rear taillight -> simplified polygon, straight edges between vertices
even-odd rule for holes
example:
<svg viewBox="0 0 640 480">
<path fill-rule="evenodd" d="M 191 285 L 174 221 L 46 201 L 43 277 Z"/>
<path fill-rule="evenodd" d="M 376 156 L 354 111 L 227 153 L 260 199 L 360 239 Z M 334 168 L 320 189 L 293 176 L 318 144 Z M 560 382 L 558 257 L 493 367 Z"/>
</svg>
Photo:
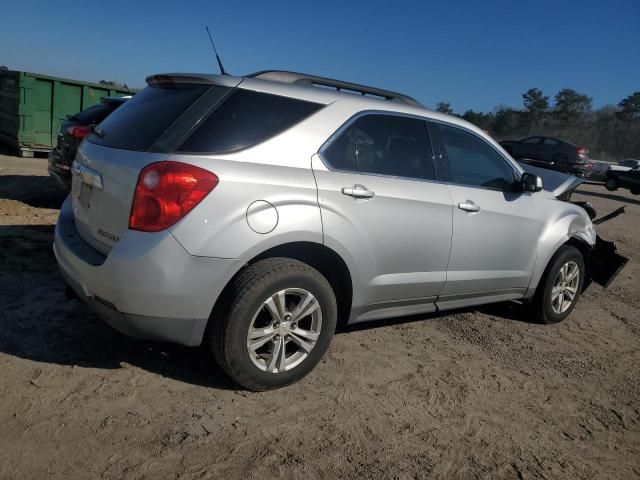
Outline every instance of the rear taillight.
<svg viewBox="0 0 640 480">
<path fill-rule="evenodd" d="M 67 128 L 67 133 L 73 137 L 78 139 L 82 139 L 89 135 L 91 132 L 91 128 L 87 126 L 75 126 Z"/>
<path fill-rule="evenodd" d="M 585 155 L 589 152 L 588 151 L 586 148 L 582 147 L 577 147 L 577 149 L 576 151 L 578 155 Z"/>
<path fill-rule="evenodd" d="M 192 165 L 170 161 L 164 161 L 147 165 L 140 173 L 135 190 L 130 216 L 129 225 L 130 229 L 148 232 L 155 232 L 163 230 L 174 224 L 182 218 L 203 200 L 205 196 L 215 188 L 219 180 L 216 175 L 206 170 Z"/>
</svg>

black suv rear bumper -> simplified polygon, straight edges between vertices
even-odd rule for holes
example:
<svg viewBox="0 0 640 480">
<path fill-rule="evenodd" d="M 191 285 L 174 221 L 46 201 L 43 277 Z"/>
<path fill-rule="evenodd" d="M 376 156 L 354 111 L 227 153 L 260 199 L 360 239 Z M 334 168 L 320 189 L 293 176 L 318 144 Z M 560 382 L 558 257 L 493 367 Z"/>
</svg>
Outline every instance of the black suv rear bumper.
<svg viewBox="0 0 640 480">
<path fill-rule="evenodd" d="M 71 173 L 70 166 L 64 162 L 64 158 L 59 153 L 57 149 L 55 149 L 48 153 L 48 171 L 49 175 L 56 179 L 61 186 L 66 189 L 71 189 Z"/>
</svg>

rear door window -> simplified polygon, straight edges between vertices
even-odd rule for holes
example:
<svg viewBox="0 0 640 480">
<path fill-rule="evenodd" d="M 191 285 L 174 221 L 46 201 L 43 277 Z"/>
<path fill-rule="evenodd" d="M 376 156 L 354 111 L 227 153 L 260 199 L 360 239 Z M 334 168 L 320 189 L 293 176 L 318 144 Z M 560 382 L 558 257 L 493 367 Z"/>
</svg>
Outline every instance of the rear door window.
<svg viewBox="0 0 640 480">
<path fill-rule="evenodd" d="M 199 84 L 172 84 L 149 86 L 127 101 L 104 120 L 100 125 L 98 134 L 94 133 L 89 138 L 90 142 L 109 147 L 130 150 L 147 151 L 161 135 L 199 98 L 211 88 L 225 88 Z"/>
<path fill-rule="evenodd" d="M 192 153 L 216 153 L 233 152 L 256 145 L 286 130 L 319 110 L 324 105 L 287 97 L 242 89 L 237 89 L 208 116 L 185 141 L 178 151 Z"/>
<path fill-rule="evenodd" d="M 412 179 L 431 180 L 436 178 L 431 145 L 425 120 L 395 115 L 369 114 L 358 118 L 327 146 L 322 149 L 322 156 L 332 169 L 346 171 L 351 171 Z"/>
</svg>

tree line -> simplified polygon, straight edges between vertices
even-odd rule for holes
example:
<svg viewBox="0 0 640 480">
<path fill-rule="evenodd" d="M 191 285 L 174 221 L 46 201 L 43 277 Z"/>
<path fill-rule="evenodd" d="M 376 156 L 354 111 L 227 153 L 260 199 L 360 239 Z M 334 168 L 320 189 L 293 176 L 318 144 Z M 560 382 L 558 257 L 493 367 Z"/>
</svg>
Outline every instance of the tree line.
<svg viewBox="0 0 640 480">
<path fill-rule="evenodd" d="M 635 92 L 623 99 L 616 105 L 607 105 L 596 110 L 592 109 L 592 98 L 569 88 L 562 89 L 556 94 L 552 106 L 549 98 L 539 88 L 532 88 L 522 95 L 523 105 L 521 109 L 504 106 L 496 107 L 493 112 L 487 113 L 469 110 L 461 114 L 454 113 L 450 103 L 440 102 L 435 106 L 438 112 L 459 116 L 486 131 L 499 140 L 523 138 L 527 136 L 540 135 L 556 137 L 589 148 L 591 158 L 613 161 L 617 161 L 627 158 L 640 158 L 640 91 Z"/>
</svg>

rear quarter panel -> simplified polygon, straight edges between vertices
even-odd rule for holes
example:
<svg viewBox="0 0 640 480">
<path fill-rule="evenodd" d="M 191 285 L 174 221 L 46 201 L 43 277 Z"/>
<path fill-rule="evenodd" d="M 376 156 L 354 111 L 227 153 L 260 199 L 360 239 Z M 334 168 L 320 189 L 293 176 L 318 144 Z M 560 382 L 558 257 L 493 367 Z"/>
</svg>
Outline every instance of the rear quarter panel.
<svg viewBox="0 0 640 480">
<path fill-rule="evenodd" d="M 307 168 L 234 161 L 220 158 L 175 155 L 170 159 L 196 165 L 215 173 L 219 178 L 219 185 L 191 212 L 169 230 L 190 254 L 210 257 L 250 259 L 269 248 L 286 243 L 297 241 L 322 242 L 322 226 L 314 178 L 309 164 Z M 273 221 L 272 229 L 265 228 L 261 234 L 251 228 L 252 214 L 247 211 L 255 201 L 269 202 L 261 204 L 271 212 L 267 214 Z"/>
</svg>

